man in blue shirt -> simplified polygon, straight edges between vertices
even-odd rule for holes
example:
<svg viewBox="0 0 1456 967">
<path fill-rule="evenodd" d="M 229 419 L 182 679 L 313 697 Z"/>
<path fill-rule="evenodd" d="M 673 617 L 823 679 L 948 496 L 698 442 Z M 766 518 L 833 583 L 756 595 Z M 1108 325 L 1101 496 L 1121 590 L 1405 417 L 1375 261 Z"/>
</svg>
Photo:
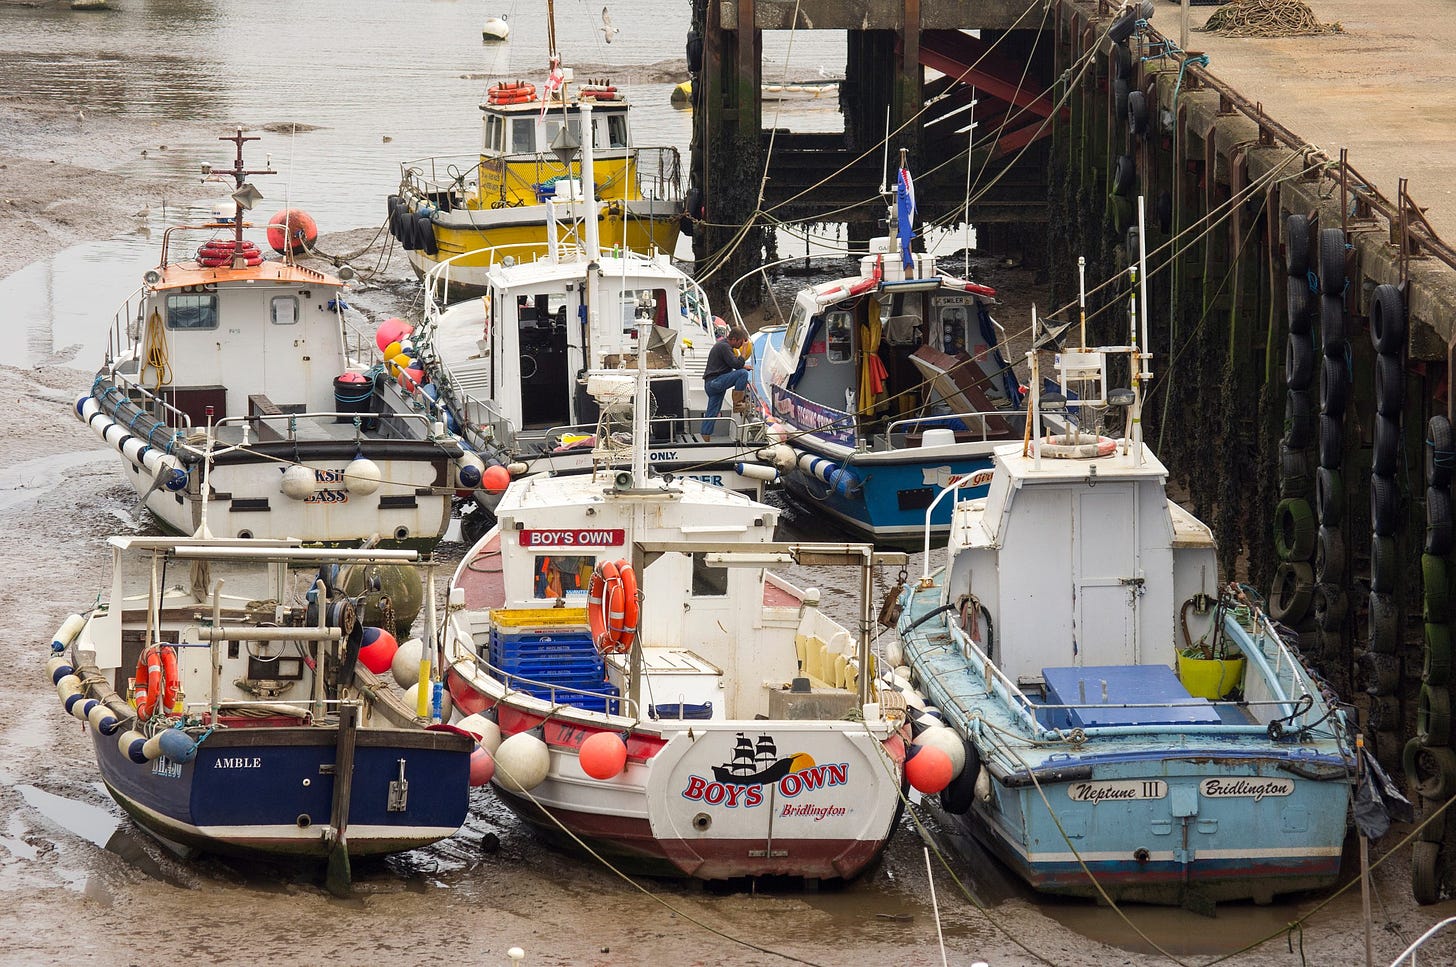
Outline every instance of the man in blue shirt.
<svg viewBox="0 0 1456 967">
<path fill-rule="evenodd" d="M 739 354 L 739 350 L 748 340 L 748 332 L 741 326 L 734 326 L 723 339 L 718 340 L 711 349 L 705 367 L 704 376 L 707 399 L 701 431 L 703 438 L 711 438 L 725 394 L 732 389 L 734 410 L 742 413 L 745 406 L 746 392 L 749 372 L 752 368 L 752 363 Z"/>
</svg>

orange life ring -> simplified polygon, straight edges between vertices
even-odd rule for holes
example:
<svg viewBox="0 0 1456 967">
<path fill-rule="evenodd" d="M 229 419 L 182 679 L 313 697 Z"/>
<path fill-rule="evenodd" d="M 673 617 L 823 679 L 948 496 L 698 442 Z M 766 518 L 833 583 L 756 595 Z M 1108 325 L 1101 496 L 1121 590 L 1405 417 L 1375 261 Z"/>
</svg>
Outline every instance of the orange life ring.
<svg viewBox="0 0 1456 967">
<path fill-rule="evenodd" d="M 488 99 L 493 103 L 515 103 L 531 101 L 537 92 L 533 83 L 517 81 L 515 82 L 499 82 L 488 89 Z"/>
<path fill-rule="evenodd" d="M 639 613 L 636 579 L 630 563 L 624 560 L 599 562 L 593 570 L 588 593 L 588 623 L 594 643 L 603 654 L 626 653 L 635 640 Z"/>
<path fill-rule="evenodd" d="M 170 710 L 175 703 L 180 689 L 180 682 L 175 649 L 167 646 L 151 646 L 143 650 L 139 657 L 135 672 L 135 701 L 139 719 L 148 720 L 158 711 L 159 699 L 162 712 Z"/>
<path fill-rule="evenodd" d="M 579 92 L 579 96 L 585 98 L 593 98 L 605 100 L 611 100 L 617 98 L 617 92 L 615 86 L 607 85 L 594 85 L 581 88 Z"/>
</svg>

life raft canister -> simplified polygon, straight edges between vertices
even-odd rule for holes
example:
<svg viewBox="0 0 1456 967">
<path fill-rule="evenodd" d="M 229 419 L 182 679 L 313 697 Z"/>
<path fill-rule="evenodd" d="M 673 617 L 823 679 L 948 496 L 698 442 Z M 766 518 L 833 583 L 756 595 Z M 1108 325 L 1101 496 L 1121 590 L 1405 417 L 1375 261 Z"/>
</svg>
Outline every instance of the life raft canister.
<svg viewBox="0 0 1456 967">
<path fill-rule="evenodd" d="M 618 654 L 627 652 L 635 640 L 639 613 L 636 579 L 630 563 L 624 559 L 616 561 L 601 561 L 593 570 L 588 593 L 588 621 L 593 641 L 602 654 Z"/>
</svg>

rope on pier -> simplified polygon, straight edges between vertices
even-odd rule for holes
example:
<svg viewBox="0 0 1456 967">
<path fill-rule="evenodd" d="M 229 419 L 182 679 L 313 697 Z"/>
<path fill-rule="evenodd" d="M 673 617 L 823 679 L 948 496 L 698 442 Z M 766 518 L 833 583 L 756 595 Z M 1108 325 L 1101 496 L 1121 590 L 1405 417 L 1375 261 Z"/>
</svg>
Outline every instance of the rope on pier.
<svg viewBox="0 0 1456 967">
<path fill-rule="evenodd" d="M 1308 5 L 1300 0 L 1234 0 L 1210 15 L 1202 30 L 1219 33 L 1231 37 L 1276 37 L 1330 34 L 1344 32 L 1340 22 L 1321 23 L 1316 18 Z"/>
</svg>

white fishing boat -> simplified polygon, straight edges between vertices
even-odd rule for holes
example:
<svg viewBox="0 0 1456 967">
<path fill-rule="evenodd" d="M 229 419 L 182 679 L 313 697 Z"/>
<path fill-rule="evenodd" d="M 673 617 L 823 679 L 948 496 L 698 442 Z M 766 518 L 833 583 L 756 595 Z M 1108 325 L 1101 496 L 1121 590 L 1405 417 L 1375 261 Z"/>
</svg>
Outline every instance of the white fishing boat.
<svg viewBox="0 0 1456 967">
<path fill-rule="evenodd" d="M 856 568 L 856 585 L 867 591 L 874 566 L 905 560 L 865 545 L 775 544 L 776 509 L 696 480 L 653 477 L 639 444 L 628 467 L 606 454 L 603 473 L 529 477 L 513 482 L 498 506 L 499 522 L 468 552 L 452 579 L 446 677 L 456 710 L 472 714 L 457 724 L 496 739 L 494 789 L 509 806 L 551 841 L 591 851 L 618 869 L 712 880 L 779 875 L 814 880 L 850 879 L 862 873 L 882 851 L 901 811 L 905 729 L 903 704 L 882 705 L 870 672 L 867 611 L 856 635 L 821 612 L 818 595 L 765 570 L 776 563 L 842 564 Z M 640 414 L 648 380 L 642 367 L 636 387 Z"/>
<path fill-rule="evenodd" d="M 291 209 L 276 216 L 267 233 L 280 258 L 268 258 L 245 234 L 244 212 L 261 197 L 247 177 L 274 171 L 244 167 L 243 144 L 253 139 L 239 132 L 225 140 L 237 145 L 232 169 L 205 172 L 234 182 L 236 190 L 208 222 L 167 228 L 159 262 L 115 316 L 105 362 L 73 412 L 119 454 L 125 477 L 161 524 L 177 534 L 195 534 L 206 518 L 212 535 L 348 544 L 377 538 L 387 545 L 431 547 L 448 526 L 454 491 L 478 485 L 485 464 L 412 402 L 382 367 L 367 339 L 353 333 L 346 317 L 345 280 L 298 264 L 293 258 L 313 231 L 311 219 Z M 204 237 L 200 246 L 181 242 L 187 235 Z"/>
<path fill-rule="evenodd" d="M 413 849 L 454 834 L 467 815 L 473 739 L 447 727 L 433 729 L 416 696 L 376 677 L 395 662 L 396 613 L 372 586 L 385 569 L 389 588 L 403 589 L 413 580 L 413 601 L 420 602 L 420 578 L 415 551 L 305 548 L 295 541 L 112 537 L 111 588 L 90 616 L 72 615 L 55 635 L 47 670 L 68 712 L 87 724 L 103 784 L 136 823 L 179 854 L 207 853 L 327 862 L 329 889 L 347 892 L 351 858 Z M 400 618 L 409 596 L 396 589 Z"/>
<path fill-rule="evenodd" d="M 559 146 L 564 153 L 581 152 L 582 194 L 568 202 L 553 198 L 543 205 L 551 230 L 544 256 L 506 245 L 471 255 L 485 265 L 483 297 L 446 304 L 463 257 L 445 258 L 425 276 L 425 320 L 409 335 L 428 384 L 416 389 L 417 398 L 491 463 L 511 468 L 513 474 L 592 472 L 601 458 L 598 443 L 631 433 L 631 389 L 603 404 L 593 390 L 595 380 L 610 385 L 644 358 L 649 370 L 648 463 L 656 473 L 688 477 L 757 496 L 777 472 L 759 458 L 762 424 L 724 403 L 719 416 L 706 422 L 715 433 L 703 436 L 708 396 L 702 376 L 716 335 L 704 292 L 664 252 L 603 249 L 594 217 L 564 222 L 556 217 L 567 206 L 590 213 L 602 205 L 593 193 L 596 145 L 590 138 L 578 145 L 568 139 Z M 461 520 L 468 542 L 490 527 L 493 499 L 479 494 Z M 581 111 L 584 130 L 594 130 L 595 108 L 588 104 Z"/>
<path fill-rule="evenodd" d="M 1056 355 L 1057 398 L 1032 390 L 1030 439 L 997 447 L 987 495 L 970 499 L 956 486 L 942 492 L 952 508 L 947 548 L 931 554 L 927 523 L 925 572 L 904 594 L 898 627 L 915 692 L 963 742 L 967 767 L 939 798 L 950 823 L 966 828 L 1039 891 L 1207 908 L 1217 901 L 1250 898 L 1267 903 L 1274 895 L 1329 886 L 1339 875 L 1355 773 L 1354 735 L 1335 696 L 1304 664 L 1293 643 L 1298 636 L 1273 624 L 1258 597 L 1240 586 L 1220 583 L 1212 531 L 1166 496 L 1167 471 L 1142 438 L 1140 413 L 1150 378 L 1146 319 L 1140 334 L 1134 314 L 1128 346 L 1085 346 Z M 1065 405 L 1083 430 L 1049 430 L 1040 414 Z M 1115 359 L 1132 378 L 1131 389 L 1110 388 Z M 1116 440 L 1105 435 L 1119 425 L 1127 432 Z"/>
<path fill-rule="evenodd" d="M 626 90 L 604 77 L 577 79 L 555 46 L 554 3 L 547 1 L 548 51 L 539 80 L 509 79 L 491 84 L 481 105 L 483 140 L 478 156 L 431 157 L 402 163 L 399 189 L 387 200 L 391 234 L 408 253 L 410 264 L 421 277 L 446 260 L 454 261 L 448 280 L 454 299 L 484 291 L 491 249 L 508 248 L 517 259 L 545 255 L 548 243 L 547 199 L 581 199 L 581 168 L 552 150 L 564 130 L 580 141 L 585 130 L 594 130 L 598 153 L 593 194 L 606 203 L 593 214 L 605 246 L 639 251 L 674 250 L 684 210 L 682 187 L 684 173 L 677 147 L 640 145 L 631 126 L 632 109 Z M 571 209 L 573 219 L 591 218 L 579 204 Z M 597 107 L 594 121 L 583 118 L 583 107 Z"/>
</svg>

